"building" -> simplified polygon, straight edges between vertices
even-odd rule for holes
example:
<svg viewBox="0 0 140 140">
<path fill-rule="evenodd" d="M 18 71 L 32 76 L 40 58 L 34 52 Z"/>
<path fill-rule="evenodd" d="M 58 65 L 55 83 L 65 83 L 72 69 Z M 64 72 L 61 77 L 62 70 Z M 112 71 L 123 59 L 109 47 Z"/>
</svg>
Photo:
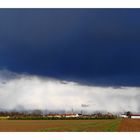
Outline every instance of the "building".
<svg viewBox="0 0 140 140">
<path fill-rule="evenodd" d="M 121 114 L 120 117 L 123 118 L 128 118 L 128 116 L 124 114 Z"/>
<path fill-rule="evenodd" d="M 63 116 L 60 114 L 48 114 L 47 117 L 51 117 L 49 118 L 54 117 L 61 118 Z"/>
<path fill-rule="evenodd" d="M 79 115 L 77 114 L 63 114 L 64 116 L 62 117 L 70 118 L 75 117 L 79 117 Z"/>
<path fill-rule="evenodd" d="M 59 118 L 63 117 L 68 118 L 72 118 L 79 117 L 79 115 L 77 114 L 48 114 L 47 117 L 55 117 Z"/>
<path fill-rule="evenodd" d="M 129 116 L 133 119 L 140 119 L 140 114 L 131 114 L 131 116 Z"/>
</svg>

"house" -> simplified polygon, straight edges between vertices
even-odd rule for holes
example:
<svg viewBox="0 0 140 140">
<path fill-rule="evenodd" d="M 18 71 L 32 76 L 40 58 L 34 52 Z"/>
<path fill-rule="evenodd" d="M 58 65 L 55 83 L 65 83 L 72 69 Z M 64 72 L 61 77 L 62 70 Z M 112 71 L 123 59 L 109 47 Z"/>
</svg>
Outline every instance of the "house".
<svg viewBox="0 0 140 140">
<path fill-rule="evenodd" d="M 128 116 L 124 114 L 121 114 L 120 117 L 123 118 L 128 118 Z"/>
<path fill-rule="evenodd" d="M 48 114 L 47 117 L 55 117 L 59 118 L 63 117 L 67 118 L 78 117 L 80 116 L 77 114 Z"/>
<path fill-rule="evenodd" d="M 47 117 L 54 117 L 61 118 L 63 116 L 60 114 L 48 114 Z"/>
<path fill-rule="evenodd" d="M 140 119 L 140 114 L 132 114 L 131 113 L 130 118 L 135 119 Z"/>
<path fill-rule="evenodd" d="M 70 118 L 75 117 L 79 117 L 79 115 L 77 114 L 72 114 L 74 113 L 70 114 L 62 114 L 63 117 Z"/>
</svg>

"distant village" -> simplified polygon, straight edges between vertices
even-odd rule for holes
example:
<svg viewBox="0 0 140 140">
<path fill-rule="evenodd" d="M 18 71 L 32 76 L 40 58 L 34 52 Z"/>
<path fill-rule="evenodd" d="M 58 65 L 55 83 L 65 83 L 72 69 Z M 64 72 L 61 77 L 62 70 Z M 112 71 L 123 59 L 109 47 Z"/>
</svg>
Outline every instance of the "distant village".
<svg viewBox="0 0 140 140">
<path fill-rule="evenodd" d="M 43 112 L 39 110 L 35 110 L 31 112 L 30 112 L 25 111 L 27 112 L 10 111 L 1 111 L 0 114 L 0 119 L 107 119 L 124 118 L 130 118 L 134 119 L 132 118 L 140 119 L 140 114 L 134 114 L 130 112 L 129 111 L 122 114 L 119 114 L 105 113 L 98 112 L 90 114 L 82 113 L 72 113 L 74 112 L 70 113 L 43 113 Z"/>
<path fill-rule="evenodd" d="M 0 112 L 0 118 L 2 119 L 6 118 L 4 119 L 24 119 L 28 118 L 29 120 L 29 118 L 36 119 L 87 119 L 104 118 L 108 119 L 106 118 L 111 119 L 116 118 L 116 115 L 114 115 L 110 113 L 104 113 L 106 114 L 102 113 L 89 114 L 73 113 L 49 113 L 45 114 L 39 111 L 34 111 L 29 113 L 27 112 Z"/>
</svg>

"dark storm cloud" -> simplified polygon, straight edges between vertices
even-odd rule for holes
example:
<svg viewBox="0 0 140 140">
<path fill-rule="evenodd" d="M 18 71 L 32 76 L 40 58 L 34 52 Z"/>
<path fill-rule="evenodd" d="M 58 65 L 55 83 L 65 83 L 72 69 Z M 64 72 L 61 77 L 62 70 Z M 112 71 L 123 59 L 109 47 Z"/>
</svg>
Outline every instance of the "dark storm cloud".
<svg viewBox="0 0 140 140">
<path fill-rule="evenodd" d="M 3 68 L 18 72 L 26 72 L 32 74 L 36 74 L 59 78 L 66 79 L 70 79 L 90 84 L 110 86 L 140 86 L 140 67 L 139 63 L 140 57 L 140 38 L 139 40 L 140 32 L 140 9 L 27 9 L 0 9 L 0 16 L 0 68 Z"/>
</svg>

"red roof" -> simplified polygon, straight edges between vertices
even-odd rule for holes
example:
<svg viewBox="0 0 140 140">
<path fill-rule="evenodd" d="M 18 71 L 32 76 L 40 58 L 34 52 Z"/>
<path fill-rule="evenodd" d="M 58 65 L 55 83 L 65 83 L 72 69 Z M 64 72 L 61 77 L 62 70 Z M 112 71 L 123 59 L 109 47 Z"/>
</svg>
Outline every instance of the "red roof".
<svg viewBox="0 0 140 140">
<path fill-rule="evenodd" d="M 131 116 L 140 116 L 140 114 L 131 114 Z"/>
<path fill-rule="evenodd" d="M 75 115 L 76 114 L 63 114 L 67 116 Z"/>
</svg>

